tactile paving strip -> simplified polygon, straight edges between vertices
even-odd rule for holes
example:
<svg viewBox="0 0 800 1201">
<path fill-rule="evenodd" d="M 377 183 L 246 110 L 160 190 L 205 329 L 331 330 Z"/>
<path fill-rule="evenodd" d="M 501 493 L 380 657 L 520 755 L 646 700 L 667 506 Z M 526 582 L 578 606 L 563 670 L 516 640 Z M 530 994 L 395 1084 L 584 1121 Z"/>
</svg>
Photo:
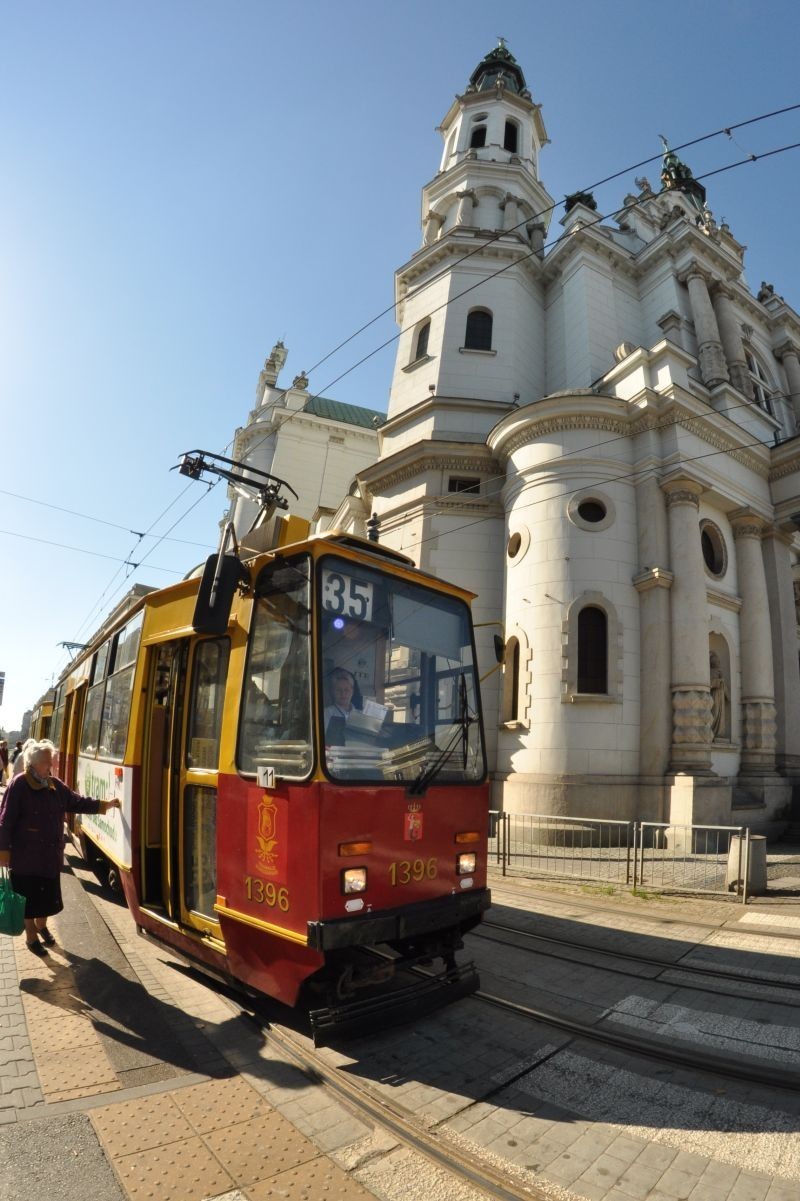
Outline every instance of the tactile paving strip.
<svg viewBox="0 0 800 1201">
<path fill-rule="evenodd" d="M 179 1109 L 171 1095 L 163 1094 L 113 1104 L 91 1111 L 91 1119 L 108 1155 L 114 1159 L 194 1137 L 196 1133 Z"/>
<path fill-rule="evenodd" d="M 266 1117 L 262 1117 L 205 1135 L 206 1143 L 239 1184 L 247 1186 L 303 1164 L 319 1155 L 317 1148 L 286 1119 L 274 1110 Z"/>
<path fill-rule="evenodd" d="M 237 1123 L 249 1121 L 259 1117 L 264 1117 L 274 1112 L 246 1081 L 239 1078 L 212 1080 L 177 1091 L 173 1095 L 178 1108 L 198 1133 L 205 1134 Z"/>
<path fill-rule="evenodd" d="M 284 1201 L 320 1201 L 321 1197 L 328 1201 L 360 1201 L 365 1198 L 374 1201 L 374 1196 L 323 1155 L 310 1162 L 284 1172 L 247 1189 L 248 1201 L 270 1201 L 274 1198 L 280 1198 Z"/>
<path fill-rule="evenodd" d="M 229 1191 L 235 1183 L 200 1138 L 196 1136 L 179 1142 L 174 1142 L 114 1160 L 114 1166 L 124 1187 L 132 1201 L 194 1201 Z"/>
<path fill-rule="evenodd" d="M 41 1088 L 45 1101 L 53 1103 L 119 1090 L 121 1086 L 89 1016 L 88 1008 L 80 996 L 70 964 L 58 946 L 42 958 L 35 957 L 26 949 L 24 936 L 14 943 L 20 983 L 20 990 L 28 1033 Z"/>
</svg>

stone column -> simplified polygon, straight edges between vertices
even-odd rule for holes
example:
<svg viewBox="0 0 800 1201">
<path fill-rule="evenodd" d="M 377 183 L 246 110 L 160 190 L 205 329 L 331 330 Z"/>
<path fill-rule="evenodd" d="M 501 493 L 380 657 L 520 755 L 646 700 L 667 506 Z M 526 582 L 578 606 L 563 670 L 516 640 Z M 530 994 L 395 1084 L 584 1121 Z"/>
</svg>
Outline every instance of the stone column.
<svg viewBox="0 0 800 1201">
<path fill-rule="evenodd" d="M 539 222 L 534 222 L 526 227 L 529 233 L 531 246 L 535 254 L 540 258 L 544 258 L 544 239 L 546 230 L 544 224 Z"/>
<path fill-rule="evenodd" d="M 778 769 L 788 774 L 800 775 L 800 668 L 797 651 L 797 619 L 795 606 L 791 557 L 792 535 L 774 527 L 765 532 L 762 542 L 769 612 L 771 621 L 776 714 L 776 760 Z"/>
<path fill-rule="evenodd" d="M 772 637 L 768 594 L 761 539 L 765 521 L 755 513 L 740 511 L 731 518 L 735 538 L 738 585 L 742 600 L 740 623 L 741 690 L 742 698 L 741 774 L 759 774 L 775 770 L 776 729 Z"/>
<path fill-rule="evenodd" d="M 717 285 L 712 294 L 712 301 L 717 320 L 731 384 L 751 400 L 753 399 L 753 387 L 746 361 L 740 326 L 734 308 L 730 291 L 725 285 Z"/>
<path fill-rule="evenodd" d="M 426 215 L 425 220 L 423 245 L 428 245 L 437 240 L 444 221 L 444 216 L 431 210 Z"/>
<path fill-rule="evenodd" d="M 456 217 L 456 224 L 460 226 L 472 226 L 473 220 L 473 211 L 475 200 L 475 194 L 471 189 L 456 193 L 459 202 Z"/>
<path fill-rule="evenodd" d="M 708 773 L 711 766 L 710 749 L 712 740 L 707 597 L 699 527 L 699 497 L 705 489 L 693 480 L 682 478 L 663 484 L 667 501 L 670 555 L 674 578 L 671 590 L 671 655 L 672 733 L 671 767 L 675 771 Z"/>
<path fill-rule="evenodd" d="M 505 199 L 500 206 L 504 211 L 503 230 L 506 231 L 514 230 L 519 223 L 518 208 L 518 202 L 516 197 L 507 192 Z"/>
<path fill-rule="evenodd" d="M 632 582 L 639 595 L 641 672 L 640 711 L 640 772 L 645 777 L 662 777 L 668 769 L 672 739 L 671 659 L 670 636 L 670 591 L 673 581 L 672 573 L 665 569 L 669 559 L 669 544 L 665 498 L 655 476 L 644 476 L 636 483 L 636 503 L 638 518 L 638 542 L 640 570 Z"/>
<path fill-rule="evenodd" d="M 786 372 L 790 398 L 796 421 L 798 430 L 800 430 L 800 353 L 793 343 L 787 342 L 777 349 L 776 355 L 781 358 Z"/>
<path fill-rule="evenodd" d="M 709 295 L 706 278 L 698 267 L 691 267 L 686 277 L 698 345 L 698 358 L 701 377 L 704 383 L 710 388 L 729 380 L 717 322 Z"/>
</svg>

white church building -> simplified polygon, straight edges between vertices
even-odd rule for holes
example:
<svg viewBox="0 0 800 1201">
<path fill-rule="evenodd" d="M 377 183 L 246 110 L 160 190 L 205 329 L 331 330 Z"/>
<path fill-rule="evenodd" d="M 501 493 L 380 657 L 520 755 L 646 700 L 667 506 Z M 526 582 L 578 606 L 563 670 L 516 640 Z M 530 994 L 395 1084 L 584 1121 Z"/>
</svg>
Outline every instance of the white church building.
<svg viewBox="0 0 800 1201">
<path fill-rule="evenodd" d="M 422 245 L 395 275 L 400 336 L 386 422 L 365 417 L 358 447 L 366 457 L 320 493 L 323 523 L 363 533 L 370 515 L 378 516 L 381 541 L 412 556 L 421 567 L 475 591 L 486 729 L 496 806 L 513 812 L 770 827 L 800 801 L 800 670 L 797 605 L 800 584 L 800 316 L 767 284 L 754 294 L 744 278 L 744 247 L 727 225 L 715 222 L 701 184 L 666 146 L 660 180 L 639 179 L 614 216 L 602 217 L 591 194 L 576 194 L 556 208 L 540 177 L 540 157 L 548 140 L 542 114 L 515 59 L 502 42 L 480 63 L 442 120 L 443 153 L 437 174 L 422 189 Z M 494 672 L 493 635 L 500 633 L 506 649 L 502 669 Z"/>
</svg>

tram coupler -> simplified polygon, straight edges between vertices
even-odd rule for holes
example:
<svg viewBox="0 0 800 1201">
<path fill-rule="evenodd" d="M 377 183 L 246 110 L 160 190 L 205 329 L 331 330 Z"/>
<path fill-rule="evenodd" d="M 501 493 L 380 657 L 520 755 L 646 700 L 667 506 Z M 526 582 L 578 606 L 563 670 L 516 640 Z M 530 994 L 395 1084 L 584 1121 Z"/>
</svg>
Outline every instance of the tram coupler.
<svg viewBox="0 0 800 1201">
<path fill-rule="evenodd" d="M 474 963 L 470 962 L 461 965 L 451 964 L 438 973 L 427 972 L 416 974 L 411 984 L 392 987 L 372 996 L 309 1010 L 312 1037 L 315 1046 L 326 1046 L 341 1038 L 363 1036 L 391 1025 L 401 1025 L 415 1020 L 477 990 L 480 983 Z"/>
</svg>

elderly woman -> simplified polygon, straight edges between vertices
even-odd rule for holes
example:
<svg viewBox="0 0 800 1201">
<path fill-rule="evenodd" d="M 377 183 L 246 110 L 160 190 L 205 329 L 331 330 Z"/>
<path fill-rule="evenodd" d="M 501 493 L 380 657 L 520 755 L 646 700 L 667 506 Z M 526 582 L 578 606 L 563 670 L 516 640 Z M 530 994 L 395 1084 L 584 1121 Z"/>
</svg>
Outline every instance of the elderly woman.
<svg viewBox="0 0 800 1201">
<path fill-rule="evenodd" d="M 121 808 L 120 800 L 101 801 L 78 795 L 51 774 L 54 745 L 48 741 L 29 741 L 24 748 L 24 772 L 13 778 L 0 805 L 0 867 L 10 865 L 12 889 L 26 898 L 25 930 L 28 949 L 37 956 L 44 956 L 55 940 L 47 925 L 47 917 L 63 910 L 60 885 L 64 841 L 63 830 L 65 813 L 105 813 L 111 808 Z"/>
</svg>

